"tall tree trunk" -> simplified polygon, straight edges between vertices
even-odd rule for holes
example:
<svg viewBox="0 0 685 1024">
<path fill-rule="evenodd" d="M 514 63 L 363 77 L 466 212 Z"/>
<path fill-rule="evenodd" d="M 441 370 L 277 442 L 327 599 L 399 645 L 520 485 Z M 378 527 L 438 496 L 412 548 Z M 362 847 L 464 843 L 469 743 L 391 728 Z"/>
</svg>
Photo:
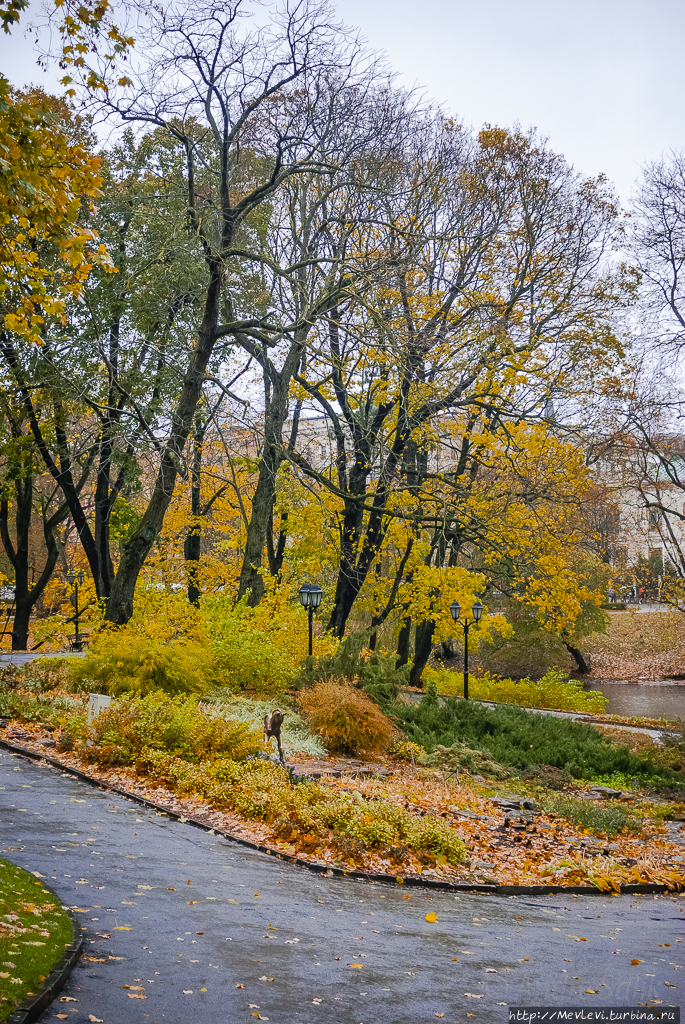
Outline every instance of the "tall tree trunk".
<svg viewBox="0 0 685 1024">
<path fill-rule="evenodd" d="M 107 605 L 106 619 L 117 625 L 124 625 L 132 616 L 135 588 L 140 571 L 151 548 L 163 525 L 164 517 L 173 495 L 176 479 L 196 408 L 200 398 L 206 370 L 216 341 L 223 275 L 221 262 L 216 259 L 210 261 L 210 279 L 203 318 L 197 344 L 192 350 L 179 399 L 173 414 L 171 433 L 163 451 L 152 495 L 138 528 L 123 548 L 121 560 Z"/>
<path fill-rule="evenodd" d="M 201 479 L 202 457 L 206 426 L 198 416 L 196 420 L 195 431 L 193 441 L 193 459 L 191 471 L 191 511 L 192 521 L 184 542 L 184 556 L 186 564 L 187 594 L 189 602 L 198 606 L 201 593 L 198 582 L 198 572 L 201 549 Z"/>
<path fill-rule="evenodd" d="M 432 650 L 432 644 L 435 627 L 434 621 L 430 620 L 425 620 L 424 622 L 417 624 L 416 630 L 415 647 L 415 655 L 409 679 L 409 685 L 418 687 L 422 685 L 422 676 Z"/>
<path fill-rule="evenodd" d="M 397 647 L 397 653 L 396 668 L 401 668 L 409 662 L 410 658 L 411 633 L 412 627 L 412 620 L 410 616 L 404 619 L 399 633 Z"/>
<path fill-rule="evenodd" d="M 23 651 L 27 650 L 31 613 L 54 570 L 59 554 L 53 531 L 55 525 L 64 517 L 65 509 L 59 511 L 47 521 L 43 514 L 44 533 L 48 554 L 46 563 L 37 581 L 30 587 L 29 582 L 30 566 L 29 537 L 33 508 L 33 478 L 27 477 L 14 480 L 16 503 L 15 521 L 16 535 L 16 549 L 12 543 L 9 533 L 9 510 L 7 498 L 0 501 L 0 536 L 7 555 L 15 571 L 15 611 L 12 630 L 12 651 Z"/>
<path fill-rule="evenodd" d="M 276 483 L 278 471 L 285 455 L 283 446 L 282 431 L 288 417 L 288 402 L 291 380 L 298 367 L 309 327 L 296 333 L 282 369 L 278 371 L 271 365 L 269 373 L 271 384 L 265 416 L 263 449 L 259 464 L 258 480 L 252 501 L 251 517 L 248 526 L 237 599 L 247 598 L 247 603 L 254 608 L 259 604 L 265 592 L 262 567 L 265 548 L 269 539 L 269 531 L 273 524 L 273 511 L 276 498 Z"/>
<path fill-rule="evenodd" d="M 566 648 L 575 660 L 579 674 L 586 674 L 590 672 L 590 668 L 579 649 L 565 641 L 564 641 Z"/>
</svg>

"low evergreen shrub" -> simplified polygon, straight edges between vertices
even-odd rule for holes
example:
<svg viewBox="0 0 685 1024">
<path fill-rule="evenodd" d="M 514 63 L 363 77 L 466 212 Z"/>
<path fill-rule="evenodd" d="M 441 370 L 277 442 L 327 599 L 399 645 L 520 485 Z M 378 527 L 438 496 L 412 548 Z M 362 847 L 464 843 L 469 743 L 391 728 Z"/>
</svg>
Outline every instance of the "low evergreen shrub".
<svg viewBox="0 0 685 1024">
<path fill-rule="evenodd" d="M 349 756 L 354 756 L 362 752 L 378 752 L 386 749 L 396 729 L 380 709 L 367 695 L 344 680 L 325 679 L 314 686 L 301 692 L 298 703 L 309 724 L 310 729 L 319 736 L 326 748 L 333 753 Z"/>
<path fill-rule="evenodd" d="M 543 765 L 565 770 L 578 780 L 618 771 L 633 775 L 655 775 L 651 759 L 631 754 L 627 748 L 614 745 L 591 726 L 506 705 L 491 709 L 474 702 L 448 698 L 441 704 L 433 685 L 418 705 L 399 703 L 385 705 L 384 710 L 398 724 L 409 739 L 424 746 L 430 754 L 439 744 L 445 747 L 462 744 L 471 749 L 489 751 L 496 762 L 504 767 L 526 770 Z M 670 777 L 664 768 L 658 773 L 663 777 Z"/>
<path fill-rule="evenodd" d="M 402 738 L 395 741 L 390 748 L 390 753 L 394 756 L 404 761 L 417 763 L 419 758 L 426 752 L 422 746 Z"/>
</svg>

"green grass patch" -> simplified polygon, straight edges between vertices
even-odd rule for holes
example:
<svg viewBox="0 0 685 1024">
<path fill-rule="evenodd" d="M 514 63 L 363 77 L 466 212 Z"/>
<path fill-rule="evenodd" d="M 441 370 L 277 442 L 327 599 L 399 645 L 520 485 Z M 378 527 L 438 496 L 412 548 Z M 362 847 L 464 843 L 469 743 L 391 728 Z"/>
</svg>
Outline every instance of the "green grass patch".
<svg viewBox="0 0 685 1024">
<path fill-rule="evenodd" d="M 18 1005 L 29 993 L 34 992 L 43 979 L 48 976 L 53 966 L 62 956 L 72 937 L 71 921 L 64 909 L 34 876 L 6 860 L 0 858 L 0 985 L 0 1021 L 6 1020 Z"/>
<path fill-rule="evenodd" d="M 562 793 L 550 793 L 542 799 L 541 804 L 545 811 L 559 815 L 581 829 L 591 829 L 596 833 L 601 833 L 611 836 L 627 830 L 637 832 L 641 830 L 641 822 L 633 815 L 629 814 L 619 805 L 612 803 L 600 805 L 588 800 L 581 799 Z"/>
<path fill-rule="evenodd" d="M 627 775 L 652 776 L 656 774 L 652 761 L 632 754 L 626 747 L 617 746 L 590 726 L 569 720 L 537 713 L 513 706 L 503 706 L 491 709 L 470 701 L 449 698 L 441 705 L 432 686 L 419 705 L 400 703 L 385 706 L 386 712 L 394 718 L 409 740 L 420 744 L 430 753 L 439 745 L 446 747 L 462 744 L 473 750 L 488 750 L 496 762 L 502 765 L 524 771 L 543 765 L 565 770 L 577 779 L 587 779 L 619 771 Z M 680 778 L 673 772 L 659 768 L 660 778 Z"/>
</svg>

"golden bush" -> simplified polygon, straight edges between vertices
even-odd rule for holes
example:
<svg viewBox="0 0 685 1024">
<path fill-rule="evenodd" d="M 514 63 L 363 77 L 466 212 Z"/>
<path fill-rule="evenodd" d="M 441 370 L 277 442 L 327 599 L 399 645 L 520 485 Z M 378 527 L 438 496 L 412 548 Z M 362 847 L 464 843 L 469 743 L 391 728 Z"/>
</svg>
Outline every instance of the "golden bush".
<svg viewBox="0 0 685 1024">
<path fill-rule="evenodd" d="M 330 752 L 350 756 L 363 752 L 370 753 L 385 750 L 397 731 L 393 724 L 365 694 L 346 681 L 335 679 L 326 679 L 310 689 L 303 691 L 299 699 L 299 708 L 307 719 L 311 730 L 317 734 Z"/>
</svg>

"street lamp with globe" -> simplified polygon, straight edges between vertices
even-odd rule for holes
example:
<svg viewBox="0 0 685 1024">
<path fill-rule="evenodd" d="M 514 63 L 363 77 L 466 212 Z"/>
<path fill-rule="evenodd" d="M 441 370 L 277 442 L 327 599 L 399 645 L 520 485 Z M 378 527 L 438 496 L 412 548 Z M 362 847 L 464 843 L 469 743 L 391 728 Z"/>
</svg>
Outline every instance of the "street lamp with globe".
<svg viewBox="0 0 685 1024">
<path fill-rule="evenodd" d="M 468 639 L 470 626 L 479 622 L 483 612 L 483 606 L 480 601 L 476 601 L 472 607 L 473 620 L 468 619 L 460 620 L 461 608 L 456 600 L 450 604 L 450 610 L 454 623 L 459 622 L 463 629 L 465 640 L 464 667 L 464 699 L 468 699 L 468 676 L 469 672 L 468 663 Z"/>
<path fill-rule="evenodd" d="M 73 650 L 78 651 L 82 650 L 82 645 L 79 628 L 78 586 L 84 582 L 84 574 L 81 569 L 78 573 L 71 571 L 66 575 L 66 579 L 69 585 L 74 587 L 75 626 L 75 634 L 73 642 Z"/>
<path fill-rule="evenodd" d="M 299 596 L 302 606 L 307 609 L 308 615 L 309 658 L 313 656 L 313 616 L 314 610 L 320 606 L 323 592 L 316 584 L 305 583 L 299 590 Z"/>
</svg>

